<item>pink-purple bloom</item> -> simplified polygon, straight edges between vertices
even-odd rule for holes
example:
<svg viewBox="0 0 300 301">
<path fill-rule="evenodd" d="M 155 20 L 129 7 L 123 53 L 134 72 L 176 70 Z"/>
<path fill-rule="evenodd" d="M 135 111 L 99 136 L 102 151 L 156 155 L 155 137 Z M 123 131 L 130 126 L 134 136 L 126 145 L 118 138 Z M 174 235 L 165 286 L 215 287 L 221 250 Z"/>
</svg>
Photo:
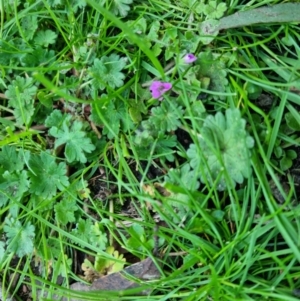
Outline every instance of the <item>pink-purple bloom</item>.
<svg viewBox="0 0 300 301">
<path fill-rule="evenodd" d="M 190 53 L 186 54 L 183 58 L 183 59 L 186 64 L 190 64 L 196 61 L 197 59 L 198 58 L 194 55 L 195 54 Z"/>
<path fill-rule="evenodd" d="M 153 81 L 149 88 L 153 98 L 161 100 L 164 93 L 168 91 L 172 88 L 172 84 L 168 82 L 154 81 Z"/>
</svg>

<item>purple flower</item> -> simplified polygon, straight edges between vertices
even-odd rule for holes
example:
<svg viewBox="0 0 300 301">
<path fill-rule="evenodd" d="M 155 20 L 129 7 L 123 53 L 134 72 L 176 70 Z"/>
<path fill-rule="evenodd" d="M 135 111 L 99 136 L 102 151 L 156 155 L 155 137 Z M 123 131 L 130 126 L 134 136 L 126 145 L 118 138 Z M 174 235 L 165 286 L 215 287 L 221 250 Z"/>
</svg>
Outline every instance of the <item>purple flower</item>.
<svg viewBox="0 0 300 301">
<path fill-rule="evenodd" d="M 197 58 L 194 54 L 190 53 L 188 54 L 186 54 L 183 58 L 184 63 L 189 64 L 190 64 L 197 60 Z"/>
<path fill-rule="evenodd" d="M 153 81 L 149 88 L 153 98 L 161 100 L 162 99 L 162 95 L 166 92 L 172 88 L 172 84 L 168 82 L 154 81 Z"/>
</svg>

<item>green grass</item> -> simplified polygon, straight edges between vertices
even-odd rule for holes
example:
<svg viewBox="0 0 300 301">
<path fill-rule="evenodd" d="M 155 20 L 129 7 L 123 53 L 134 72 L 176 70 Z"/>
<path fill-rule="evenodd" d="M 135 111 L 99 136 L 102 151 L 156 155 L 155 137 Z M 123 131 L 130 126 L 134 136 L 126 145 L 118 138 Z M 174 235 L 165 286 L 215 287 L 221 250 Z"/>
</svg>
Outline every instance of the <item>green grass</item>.
<svg viewBox="0 0 300 301">
<path fill-rule="evenodd" d="M 202 41 L 198 29 L 200 22 L 210 18 L 218 9 L 208 13 L 192 1 L 134 1 L 128 10 L 122 6 L 121 16 L 116 7 L 122 1 L 52 1 L 48 0 L 19 2 L 2 0 L 0 5 L 0 281 L 2 294 L 8 291 L 18 300 L 26 300 L 30 291 L 32 300 L 56 300 L 54 295 L 69 296 L 82 300 L 299 300 L 292 292 L 300 287 L 299 208 L 298 199 L 300 180 L 300 118 L 299 25 L 295 22 L 286 24 L 276 23 L 250 26 L 221 31 L 207 46 Z M 86 258 L 108 263 L 110 269 L 122 269 L 149 257 L 153 259 L 161 276 L 149 281 L 136 280 L 142 286 L 130 290 L 83 292 L 69 290 L 73 282 L 87 283 L 80 266 Z M 269 5 L 280 4 L 284 1 L 228 1 L 216 1 L 227 5 L 226 15 Z M 153 80 L 171 82 L 173 86 L 161 101 L 151 98 L 149 86 Z M 186 53 L 194 53 L 199 59 L 192 65 L 184 65 L 181 57 Z M 240 115 L 230 122 L 228 115 L 235 107 Z M 118 253 L 110 254 L 107 248 L 112 246 L 124 255 L 125 263 Z M 105 276 L 107 271 L 100 263 L 99 275 Z M 209 116 L 219 116 L 209 125 Z M 246 146 L 246 136 L 253 137 L 251 141 Z M 222 115 L 228 123 L 222 128 Z M 225 156 L 234 157 L 229 165 Z M 147 287 L 148 295 L 139 293 Z M 241 160 L 244 150 L 247 161 Z M 268 104 L 262 104 L 263 98 L 269 100 Z M 154 252 L 158 240 L 158 253 Z"/>
</svg>

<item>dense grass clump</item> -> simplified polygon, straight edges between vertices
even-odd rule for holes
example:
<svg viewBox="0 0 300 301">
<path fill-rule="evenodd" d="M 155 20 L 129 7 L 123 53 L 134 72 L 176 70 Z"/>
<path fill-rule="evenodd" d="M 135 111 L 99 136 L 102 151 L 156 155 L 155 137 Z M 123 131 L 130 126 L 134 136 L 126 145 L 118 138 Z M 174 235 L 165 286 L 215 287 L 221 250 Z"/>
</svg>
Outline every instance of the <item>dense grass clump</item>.
<svg viewBox="0 0 300 301">
<path fill-rule="evenodd" d="M 0 1 L 0 251 L 0 299 L 7 300 L 95 300 L 298 300 L 300 287 L 299 208 L 300 177 L 300 65 L 299 4 L 294 1 L 199 1 L 71 0 L 11 1 Z"/>
</svg>

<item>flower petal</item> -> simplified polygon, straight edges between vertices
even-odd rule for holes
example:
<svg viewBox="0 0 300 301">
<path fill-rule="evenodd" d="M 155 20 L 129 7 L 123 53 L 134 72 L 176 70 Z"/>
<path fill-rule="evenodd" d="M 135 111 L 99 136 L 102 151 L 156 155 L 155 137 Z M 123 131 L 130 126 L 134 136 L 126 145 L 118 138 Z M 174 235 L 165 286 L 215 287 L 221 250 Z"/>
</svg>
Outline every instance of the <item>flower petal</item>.
<svg viewBox="0 0 300 301">
<path fill-rule="evenodd" d="M 172 84 L 168 82 L 164 82 L 166 83 L 162 83 L 163 91 L 165 92 L 171 89 L 172 88 Z"/>
<path fill-rule="evenodd" d="M 190 53 L 188 54 L 186 54 L 183 58 L 183 59 L 186 64 L 190 64 L 197 60 L 197 58 L 194 54 Z"/>
<path fill-rule="evenodd" d="M 149 88 L 153 98 L 158 99 L 160 99 L 162 95 L 163 94 L 172 88 L 172 84 L 168 82 L 154 81 L 153 81 Z"/>
</svg>

